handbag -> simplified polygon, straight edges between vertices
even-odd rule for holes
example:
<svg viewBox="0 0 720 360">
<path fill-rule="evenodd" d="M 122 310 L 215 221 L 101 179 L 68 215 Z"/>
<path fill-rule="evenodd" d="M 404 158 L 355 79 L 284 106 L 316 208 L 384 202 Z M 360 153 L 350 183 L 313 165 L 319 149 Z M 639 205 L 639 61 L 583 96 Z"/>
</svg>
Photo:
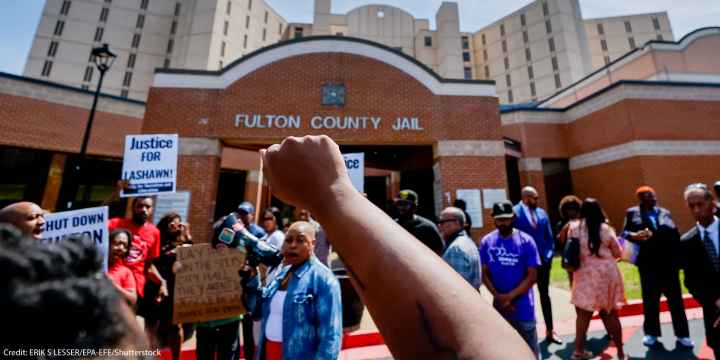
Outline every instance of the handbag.
<svg viewBox="0 0 720 360">
<path fill-rule="evenodd" d="M 580 266 L 580 239 L 576 236 L 568 236 L 568 238 L 563 249 L 562 256 L 562 267 L 568 271 L 573 271 L 577 270 Z"/>
</svg>

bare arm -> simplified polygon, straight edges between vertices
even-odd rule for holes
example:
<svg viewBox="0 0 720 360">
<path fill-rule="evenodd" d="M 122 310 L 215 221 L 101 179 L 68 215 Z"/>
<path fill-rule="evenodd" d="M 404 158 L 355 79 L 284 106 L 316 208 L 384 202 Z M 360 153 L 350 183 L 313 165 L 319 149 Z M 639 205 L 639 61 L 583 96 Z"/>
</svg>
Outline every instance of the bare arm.
<svg viewBox="0 0 720 360">
<path fill-rule="evenodd" d="M 526 277 L 523 280 L 518 286 L 508 293 L 508 295 L 512 300 L 530 290 L 536 282 L 537 278 L 537 268 L 528 268 L 528 272 Z"/>
<path fill-rule="evenodd" d="M 489 359 L 500 358 L 529 359 L 534 357 L 521 338 L 493 308 L 483 300 L 477 292 L 442 260 L 398 225 L 353 188 L 348 177 L 338 146 L 326 136 L 317 137 L 287 138 L 282 145 L 273 145 L 263 155 L 266 173 L 275 194 L 288 203 L 310 209 L 318 218 L 350 271 L 357 289 L 377 324 L 390 350 L 396 358 L 419 359 Z"/>
<path fill-rule="evenodd" d="M 498 293 L 496 289 L 495 289 L 491 279 L 490 278 L 490 270 L 488 266 L 487 265 L 483 265 L 482 269 L 482 273 L 483 283 L 489 291 L 494 297 L 498 295 Z"/>
<path fill-rule="evenodd" d="M 133 305 L 136 303 L 137 299 L 137 295 L 135 290 L 133 289 L 125 289 L 120 286 L 114 282 L 112 282 L 115 287 L 128 302 Z"/>
</svg>

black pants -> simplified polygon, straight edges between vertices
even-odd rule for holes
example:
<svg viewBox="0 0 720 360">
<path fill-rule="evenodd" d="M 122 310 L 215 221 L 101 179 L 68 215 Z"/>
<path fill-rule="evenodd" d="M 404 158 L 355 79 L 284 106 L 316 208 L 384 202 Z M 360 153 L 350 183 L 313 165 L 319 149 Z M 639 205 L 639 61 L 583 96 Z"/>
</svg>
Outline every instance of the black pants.
<svg viewBox="0 0 720 360">
<path fill-rule="evenodd" d="M 709 304 L 703 304 L 703 315 L 705 330 L 706 338 L 706 342 L 708 347 L 712 348 L 714 353 L 715 359 L 720 359 L 720 330 L 713 327 L 713 324 L 717 318 L 717 311 L 714 303 Z"/>
<path fill-rule="evenodd" d="M 252 317 L 248 315 L 244 317 L 242 321 L 243 345 L 243 352 L 244 358 L 249 360 L 254 359 L 255 347 L 253 332 L 253 322 Z"/>
<path fill-rule="evenodd" d="M 662 293 L 666 296 L 672 319 L 674 332 L 676 337 L 689 337 L 688 323 L 683 303 L 678 270 L 659 269 L 656 267 L 640 267 L 639 269 L 641 285 L 644 315 L 644 332 L 646 335 L 661 336 L 661 327 L 659 318 L 660 308 L 660 300 Z"/>
<path fill-rule="evenodd" d="M 197 342 L 196 349 L 196 358 L 199 360 L 214 360 L 217 353 L 217 360 L 235 360 L 239 359 L 239 332 L 240 320 L 212 328 L 198 326 L 196 329 Z"/>
<path fill-rule="evenodd" d="M 537 285 L 540 296 L 540 299 L 543 316 L 547 332 L 552 332 L 553 328 L 553 320 L 551 300 L 549 294 L 549 284 L 552 261 L 542 264 L 537 270 Z"/>
</svg>

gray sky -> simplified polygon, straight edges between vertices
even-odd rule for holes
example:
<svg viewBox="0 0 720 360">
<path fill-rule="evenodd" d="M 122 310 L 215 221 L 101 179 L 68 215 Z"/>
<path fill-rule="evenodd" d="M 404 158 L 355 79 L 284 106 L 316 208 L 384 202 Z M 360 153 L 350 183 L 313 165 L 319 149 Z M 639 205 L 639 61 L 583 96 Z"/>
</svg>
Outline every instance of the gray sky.
<svg viewBox="0 0 720 360">
<path fill-rule="evenodd" d="M 636 13 L 668 11 L 675 37 L 679 39 L 690 31 L 707 26 L 720 26 L 720 0 L 580 0 L 583 17 L 588 18 L 622 15 Z M 22 72 L 39 20 L 44 0 L 0 0 L 0 71 L 18 74 Z M 459 4 L 461 31 L 475 31 L 530 3 L 530 0 L 453 0 Z M 332 9 L 333 13 L 345 13 L 356 7 L 369 4 L 378 3 L 399 7 L 411 13 L 414 17 L 430 19 L 433 29 L 435 13 L 443 0 L 334 0 Z M 313 0 L 267 0 L 289 22 L 312 22 Z"/>
</svg>

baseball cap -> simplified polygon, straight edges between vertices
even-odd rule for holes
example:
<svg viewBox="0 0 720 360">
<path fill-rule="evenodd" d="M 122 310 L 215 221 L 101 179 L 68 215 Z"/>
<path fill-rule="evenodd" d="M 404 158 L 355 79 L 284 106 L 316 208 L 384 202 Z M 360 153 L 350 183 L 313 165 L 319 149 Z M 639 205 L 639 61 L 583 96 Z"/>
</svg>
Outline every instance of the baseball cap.
<svg viewBox="0 0 720 360">
<path fill-rule="evenodd" d="M 255 209 L 253 205 L 249 202 L 244 202 L 240 204 L 237 209 L 238 212 L 243 212 L 249 214 L 253 214 L 255 211 Z"/>
<path fill-rule="evenodd" d="M 654 189 L 652 187 L 645 185 L 644 186 L 640 186 L 636 191 L 636 195 L 639 195 L 646 192 L 654 194 L 656 193 Z"/>
<path fill-rule="evenodd" d="M 493 218 L 498 219 L 510 218 L 514 217 L 514 212 L 512 203 L 508 201 L 501 201 L 493 204 L 492 212 L 491 214 Z"/>
<path fill-rule="evenodd" d="M 407 189 L 405 190 L 401 190 L 398 195 L 395 199 L 395 201 L 407 201 L 412 203 L 416 205 L 418 204 L 418 196 L 416 192 L 412 190 Z"/>
</svg>

